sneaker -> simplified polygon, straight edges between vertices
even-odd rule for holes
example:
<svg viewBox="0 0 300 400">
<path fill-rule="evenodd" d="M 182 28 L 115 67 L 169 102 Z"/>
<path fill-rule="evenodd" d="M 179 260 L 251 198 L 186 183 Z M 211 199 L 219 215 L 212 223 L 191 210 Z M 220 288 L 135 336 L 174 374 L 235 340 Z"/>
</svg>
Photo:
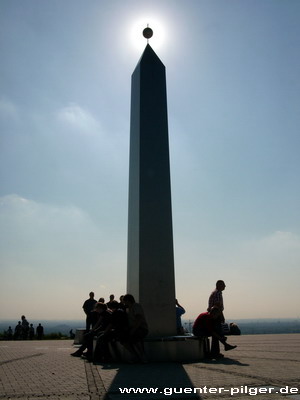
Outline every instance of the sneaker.
<svg viewBox="0 0 300 400">
<path fill-rule="evenodd" d="M 211 359 L 220 359 L 224 358 L 224 355 L 220 353 L 219 354 L 213 355 L 211 355 Z"/>
<path fill-rule="evenodd" d="M 81 355 L 83 359 L 84 358 L 88 360 L 92 360 L 93 356 L 91 353 L 87 352 Z"/>
<path fill-rule="evenodd" d="M 236 348 L 238 346 L 234 345 L 230 345 L 226 343 L 225 343 L 224 347 L 225 351 L 228 351 Z"/>
<path fill-rule="evenodd" d="M 76 357 L 81 357 L 81 353 L 77 351 L 75 352 L 70 354 L 71 356 Z"/>
</svg>

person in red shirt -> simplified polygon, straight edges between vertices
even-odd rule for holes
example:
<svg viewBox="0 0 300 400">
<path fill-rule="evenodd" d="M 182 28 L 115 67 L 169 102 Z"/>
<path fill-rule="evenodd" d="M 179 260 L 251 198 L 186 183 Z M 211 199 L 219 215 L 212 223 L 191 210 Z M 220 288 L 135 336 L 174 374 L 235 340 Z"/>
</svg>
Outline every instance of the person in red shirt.
<svg viewBox="0 0 300 400">
<path fill-rule="evenodd" d="M 219 342 L 221 342 L 224 346 L 224 350 L 227 351 L 232 350 L 238 346 L 233 346 L 226 343 L 226 339 L 221 332 L 216 330 L 215 320 L 219 319 L 221 314 L 220 309 L 216 307 L 212 307 L 208 312 L 201 313 L 197 318 L 194 323 L 193 328 L 193 334 L 196 336 L 211 336 L 212 338 L 211 352 L 210 353 L 211 358 L 215 359 L 225 357 L 220 353 L 220 349 Z"/>
</svg>

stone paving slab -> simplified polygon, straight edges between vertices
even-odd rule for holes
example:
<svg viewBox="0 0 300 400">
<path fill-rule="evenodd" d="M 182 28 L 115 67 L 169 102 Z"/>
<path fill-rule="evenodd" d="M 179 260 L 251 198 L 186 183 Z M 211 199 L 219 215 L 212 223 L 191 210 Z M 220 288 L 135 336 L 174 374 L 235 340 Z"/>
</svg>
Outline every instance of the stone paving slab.
<svg viewBox="0 0 300 400">
<path fill-rule="evenodd" d="M 195 363 L 155 363 L 130 365 L 126 364 L 114 364 L 94 365 L 78 358 L 69 357 L 74 350 L 71 341 L 22 341 L 0 342 L 0 399 L 25 400 L 115 400 L 204 399 L 237 400 L 255 397 L 264 400 L 300 400 L 300 333 L 292 335 L 255 335 L 231 337 L 227 340 L 233 344 L 237 344 L 238 348 L 225 354 L 225 358 L 219 361 L 202 361 Z M 122 394 L 119 388 L 157 388 L 157 394 Z M 293 395 L 276 393 L 282 387 L 297 388 L 299 392 Z M 248 389 L 265 390 L 274 386 L 273 393 L 250 395 Z M 184 389 L 205 388 L 207 393 L 183 393 Z M 210 389 L 214 389 L 224 388 L 223 393 L 209 393 Z M 240 392 L 231 395 L 230 390 L 239 388 Z M 248 394 L 242 393 L 247 385 Z"/>
<path fill-rule="evenodd" d="M 228 341 L 233 344 L 238 344 L 238 349 L 223 353 L 226 357 L 222 360 L 216 361 L 202 361 L 198 363 L 173 364 L 169 363 L 123 366 L 125 365 L 98 366 L 104 386 L 108 393 L 108 398 L 114 400 L 129 399 L 159 399 L 176 398 L 185 399 L 196 398 L 235 399 L 255 397 L 261 399 L 275 400 L 279 399 L 294 400 L 300 400 L 300 386 L 299 380 L 300 372 L 300 334 L 293 335 L 255 335 L 230 337 Z M 197 396 L 189 393 L 169 396 L 162 393 L 165 388 L 185 388 L 218 388 L 223 387 L 226 391 L 217 394 L 211 393 L 203 393 Z M 231 388 L 241 388 L 246 386 L 256 388 L 275 387 L 274 393 L 260 394 L 254 396 L 249 394 L 230 394 Z M 158 388 L 158 392 L 155 396 L 148 394 L 138 395 L 128 394 L 121 395 L 119 388 Z M 286 386 L 293 387 L 299 390 L 298 396 L 292 395 L 288 396 L 275 392 Z"/>
<path fill-rule="evenodd" d="M 86 376 L 85 363 L 80 363 L 69 355 L 72 351 L 72 341 L 11 341 L 9 342 L 0 342 L 0 399 L 4 398 L 17 399 L 38 399 L 47 397 L 53 399 L 67 400 L 80 399 L 90 399 Z"/>
</svg>

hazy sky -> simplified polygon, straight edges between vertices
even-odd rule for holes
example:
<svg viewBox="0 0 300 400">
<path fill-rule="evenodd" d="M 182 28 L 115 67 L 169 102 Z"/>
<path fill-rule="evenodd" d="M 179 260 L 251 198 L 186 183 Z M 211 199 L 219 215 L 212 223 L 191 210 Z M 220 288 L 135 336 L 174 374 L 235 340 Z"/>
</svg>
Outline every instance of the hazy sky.
<svg viewBox="0 0 300 400">
<path fill-rule="evenodd" d="M 208 297 L 217 279 L 224 279 L 227 285 L 224 295 L 225 315 L 228 319 L 266 317 L 299 317 L 300 217 L 299 209 L 300 143 L 300 0 L 163 0 L 155 1 L 107 0 L 0 0 L 0 39 L 1 53 L 0 76 L 1 181 L 0 206 L 1 240 L 0 318 L 19 319 L 22 313 L 29 319 L 83 319 L 82 304 L 92 289 L 98 297 L 113 293 L 118 297 L 126 292 L 127 220 L 128 194 L 130 92 L 131 75 L 146 44 L 141 33 L 147 22 L 154 29 L 154 38 L 149 42 L 167 68 L 167 79 L 174 238 L 177 298 L 187 310 L 186 317 L 193 318 L 206 309 Z"/>
</svg>

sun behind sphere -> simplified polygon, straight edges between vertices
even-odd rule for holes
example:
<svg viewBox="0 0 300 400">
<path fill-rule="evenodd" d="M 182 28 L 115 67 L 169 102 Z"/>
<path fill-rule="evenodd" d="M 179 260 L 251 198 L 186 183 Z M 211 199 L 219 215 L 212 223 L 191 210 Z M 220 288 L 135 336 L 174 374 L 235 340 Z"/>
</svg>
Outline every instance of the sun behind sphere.
<svg viewBox="0 0 300 400">
<path fill-rule="evenodd" d="M 153 30 L 151 28 L 147 27 L 143 30 L 143 35 L 146 39 L 150 39 L 153 35 Z"/>
</svg>

